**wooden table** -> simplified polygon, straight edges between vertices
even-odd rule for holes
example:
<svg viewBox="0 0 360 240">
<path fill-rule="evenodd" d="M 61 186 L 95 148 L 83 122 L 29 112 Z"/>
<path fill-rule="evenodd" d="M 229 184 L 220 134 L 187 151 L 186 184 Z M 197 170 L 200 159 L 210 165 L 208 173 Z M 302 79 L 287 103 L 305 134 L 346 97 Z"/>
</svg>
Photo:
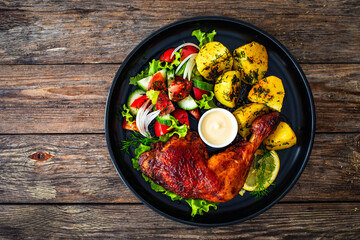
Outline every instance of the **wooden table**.
<svg viewBox="0 0 360 240">
<path fill-rule="evenodd" d="M 317 238 L 360 239 L 360 5 L 358 0 L 280 1 L 271 0 L 263 1 L 252 0 L 244 1 L 147 1 L 143 0 L 115 1 L 86 0 L 82 1 L 34 1 L 0 1 L 0 238 L 9 239 L 35 238 L 39 239 L 76 238 L 212 239 L 267 238 Z M 236 225 L 214 228 L 202 228 L 185 225 L 164 218 L 143 205 L 125 186 L 117 174 L 109 156 L 104 135 L 104 113 L 107 94 L 115 73 L 126 56 L 140 41 L 156 30 L 176 20 L 203 15 L 219 15 L 247 21 L 265 30 L 284 44 L 300 63 L 310 83 L 316 105 L 317 121 L 315 143 L 310 159 L 302 176 L 290 192 L 281 201 L 266 212 L 248 221 Z M 36 161 L 30 158 L 45 158 L 47 153 L 53 157 L 45 161 Z"/>
</svg>

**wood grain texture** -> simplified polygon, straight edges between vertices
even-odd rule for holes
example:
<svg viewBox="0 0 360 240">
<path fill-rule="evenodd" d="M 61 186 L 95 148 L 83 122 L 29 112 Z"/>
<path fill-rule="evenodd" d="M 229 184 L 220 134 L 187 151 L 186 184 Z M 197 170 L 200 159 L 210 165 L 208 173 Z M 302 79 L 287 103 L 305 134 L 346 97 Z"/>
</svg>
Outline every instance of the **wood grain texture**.
<svg viewBox="0 0 360 240">
<path fill-rule="evenodd" d="M 32 66 L 25 65 L 21 66 L 2 66 L 0 69 L 0 110 L 2 114 L 0 116 L 0 133 L 73 133 L 104 132 L 104 118 L 107 95 L 113 78 L 118 68 L 118 65 L 90 65 L 86 66 L 80 65 Z"/>
<path fill-rule="evenodd" d="M 0 193 L 1 197 L 0 203 L 132 203 L 139 202 L 122 182 L 111 162 L 107 149 L 104 134 L 88 135 L 36 135 L 0 136 Z M 360 134 L 317 134 L 312 154 L 303 174 L 290 192 L 283 200 L 288 202 L 309 201 L 360 201 Z M 55 156 L 46 161 L 41 162 L 30 159 L 29 155 L 38 151 L 48 153 Z"/>
<path fill-rule="evenodd" d="M 360 6 L 357 0 L 281 1 L 275 0 L 221 1 L 137 0 L 122 1 L 106 0 L 70 0 L 38 1 L 0 0 L 0 239 L 236 239 L 360 239 L 360 27 Z M 301 64 L 310 84 L 315 100 L 317 119 L 315 143 L 310 159 L 302 175 L 291 191 L 277 204 L 262 215 L 238 225 L 214 228 L 201 228 L 180 224 L 162 217 L 142 204 L 121 181 L 110 159 L 104 135 L 104 118 L 106 99 L 113 78 L 120 64 L 135 46 L 150 34 L 168 24 L 178 20 L 205 15 L 229 17 L 249 22 L 271 34 L 283 44 Z"/>
<path fill-rule="evenodd" d="M 44 65 L 0 66 L 0 133 L 12 134 L 31 133 L 104 133 L 104 115 L 107 95 L 113 78 L 119 66 L 110 64 L 86 65 Z M 314 97 L 317 116 L 317 132 L 360 132 L 360 65 L 356 64 L 341 65 L 333 64 L 302 64 L 303 68 L 310 84 Z"/>
<path fill-rule="evenodd" d="M 205 0 L 193 1 L 144 1 L 140 0 L 128 1 L 100 1 L 96 0 L 78 1 L 62 1 L 40 2 L 35 0 L 27 1 L 17 1 L 0 1 L 0 64 L 98 63 L 120 63 L 139 42 L 156 30 L 174 21 L 196 16 L 213 15 L 230 17 L 246 21 L 259 27 L 271 34 L 286 46 L 295 57 L 302 63 L 360 63 L 359 50 L 360 35 L 358 23 L 360 19 L 360 9 L 357 0 L 337 1 L 280 1 L 234 1 L 210 1 Z"/>
<path fill-rule="evenodd" d="M 163 217 L 143 205 L 103 205 L 95 206 L 91 205 L 83 206 L 79 205 L 61 206 L 38 205 L 34 206 L 23 205 L 19 206 L 0 205 L 0 238 L 23 239 L 21 238 L 48 239 L 147 239 L 358 239 L 360 235 L 360 203 L 352 203 L 334 204 L 336 203 L 318 204 L 278 204 L 254 219 L 232 226 L 212 228 L 202 228 L 180 224 Z"/>
<path fill-rule="evenodd" d="M 115 168 L 112 163 L 108 152 L 104 135 L 21 135 L 19 136 L 0 136 L 0 170 L 1 174 L 0 195 L 2 196 L 0 202 L 30 202 L 34 203 L 49 202 L 64 202 L 68 203 L 95 202 L 104 202 L 109 203 L 126 202 L 130 203 L 138 201 L 134 195 L 125 187 L 117 173 Z M 41 162 L 30 159 L 28 156 L 39 151 L 54 155 L 51 159 Z"/>
</svg>

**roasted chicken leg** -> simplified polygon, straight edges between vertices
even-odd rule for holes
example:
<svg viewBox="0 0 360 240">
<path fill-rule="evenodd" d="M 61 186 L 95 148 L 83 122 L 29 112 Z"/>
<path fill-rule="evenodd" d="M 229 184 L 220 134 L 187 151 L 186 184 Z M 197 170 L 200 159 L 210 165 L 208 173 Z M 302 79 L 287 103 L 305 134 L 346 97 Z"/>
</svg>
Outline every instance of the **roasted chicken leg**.
<svg viewBox="0 0 360 240">
<path fill-rule="evenodd" d="M 253 122 L 251 129 L 253 133 L 249 141 L 241 141 L 236 143 L 222 152 L 209 157 L 206 147 L 196 132 L 190 130 L 184 138 L 179 138 L 176 134 L 165 143 L 157 143 L 152 145 L 152 149 L 140 155 L 139 160 L 139 164 L 142 172 L 156 183 L 182 197 L 196 199 L 203 199 L 215 202 L 223 202 L 228 201 L 235 197 L 239 192 L 244 184 L 253 159 L 254 154 L 263 140 L 275 130 L 280 121 L 280 116 L 278 112 L 273 112 L 260 117 Z"/>
</svg>

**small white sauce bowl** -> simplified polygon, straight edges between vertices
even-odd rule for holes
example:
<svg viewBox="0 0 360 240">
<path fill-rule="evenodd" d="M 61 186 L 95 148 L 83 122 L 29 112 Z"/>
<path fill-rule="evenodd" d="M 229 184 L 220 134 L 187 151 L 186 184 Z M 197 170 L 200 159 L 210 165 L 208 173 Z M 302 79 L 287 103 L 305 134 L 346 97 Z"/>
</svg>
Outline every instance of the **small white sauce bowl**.
<svg viewBox="0 0 360 240">
<path fill-rule="evenodd" d="M 214 108 L 205 112 L 201 117 L 199 121 L 198 128 L 198 132 L 201 138 L 205 143 L 207 145 L 214 148 L 221 148 L 226 146 L 232 143 L 235 138 L 236 138 L 238 130 L 238 124 L 234 115 L 229 111 L 225 109 L 219 108 Z M 208 114 L 212 113 L 213 112 L 221 112 L 225 113 L 225 115 L 229 117 L 231 123 L 234 130 L 235 131 L 232 131 L 230 136 L 226 137 L 228 138 L 227 141 L 219 145 L 215 145 L 211 143 L 205 138 L 203 133 L 202 130 L 203 121 Z"/>
</svg>

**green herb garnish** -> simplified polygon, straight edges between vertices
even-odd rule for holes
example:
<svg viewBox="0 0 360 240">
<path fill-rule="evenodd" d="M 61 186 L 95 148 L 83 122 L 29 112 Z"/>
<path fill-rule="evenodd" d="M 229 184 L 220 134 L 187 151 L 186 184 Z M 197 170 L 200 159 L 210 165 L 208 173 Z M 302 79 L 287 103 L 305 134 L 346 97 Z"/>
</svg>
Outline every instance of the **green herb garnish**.
<svg viewBox="0 0 360 240">
<path fill-rule="evenodd" d="M 197 46 L 201 47 L 207 43 L 212 42 L 214 38 L 215 34 L 216 36 L 216 32 L 214 29 L 211 33 L 207 33 L 203 32 L 199 29 L 198 30 L 194 30 L 192 33 L 192 36 L 194 36 L 198 39 L 199 43 L 199 45 Z"/>
<path fill-rule="evenodd" d="M 213 91 L 210 91 L 210 95 L 203 94 L 203 95 L 201 100 L 195 100 L 195 101 L 198 105 L 200 109 L 208 109 L 217 108 L 217 107 L 213 101 L 214 93 Z"/>
<path fill-rule="evenodd" d="M 269 167 L 267 167 L 267 164 L 265 160 L 269 157 L 271 157 L 271 155 L 270 151 L 266 149 L 262 144 L 260 148 L 264 153 L 260 158 L 252 160 L 257 162 L 255 162 L 255 164 L 257 181 L 257 185 L 254 190 L 249 193 L 254 196 L 255 196 L 255 199 L 258 199 L 262 197 L 267 195 L 269 192 L 265 186 L 269 184 L 270 179 L 268 177 L 266 172 L 272 172 L 275 168 L 275 163 L 271 162 Z M 274 183 L 271 183 L 270 186 L 275 185 Z"/>
</svg>

